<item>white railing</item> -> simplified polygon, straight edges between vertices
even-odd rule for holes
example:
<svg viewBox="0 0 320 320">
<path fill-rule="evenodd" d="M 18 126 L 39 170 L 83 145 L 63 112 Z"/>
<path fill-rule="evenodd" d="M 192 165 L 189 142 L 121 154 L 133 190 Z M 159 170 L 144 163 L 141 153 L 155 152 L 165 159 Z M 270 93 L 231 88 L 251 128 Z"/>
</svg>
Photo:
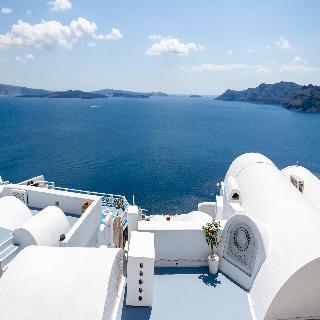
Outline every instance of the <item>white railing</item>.
<svg viewBox="0 0 320 320">
<path fill-rule="evenodd" d="M 127 201 L 126 197 L 121 195 L 109 194 L 84 190 L 68 188 L 59 187 L 55 187 L 52 189 L 63 191 L 78 193 L 91 195 L 100 196 L 102 197 L 102 206 L 117 207 L 122 209 L 123 213 L 121 217 L 122 223 L 122 224 L 125 228 L 127 225 L 127 207 L 129 206 L 129 202 Z"/>
<path fill-rule="evenodd" d="M 33 186 L 40 187 L 50 189 L 55 189 L 55 187 L 54 182 L 48 181 L 37 181 L 28 185 Z"/>
<path fill-rule="evenodd" d="M 85 190 L 69 188 L 59 187 L 55 186 L 54 182 L 50 181 L 45 181 L 43 176 L 39 176 L 24 181 L 19 183 L 21 185 L 26 185 L 39 187 L 63 191 L 84 194 L 93 195 L 102 197 L 102 206 L 104 207 L 108 206 L 111 207 L 115 207 L 123 210 L 122 218 L 122 225 L 125 226 L 127 225 L 127 207 L 130 205 L 125 196 L 120 195 L 95 192 Z"/>
</svg>

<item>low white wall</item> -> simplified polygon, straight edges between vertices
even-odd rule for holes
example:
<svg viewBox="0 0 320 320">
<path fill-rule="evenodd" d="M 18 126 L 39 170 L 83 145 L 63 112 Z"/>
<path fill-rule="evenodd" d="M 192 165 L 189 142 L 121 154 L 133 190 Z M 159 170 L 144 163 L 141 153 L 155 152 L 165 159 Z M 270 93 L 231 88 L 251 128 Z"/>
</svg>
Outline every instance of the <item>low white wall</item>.
<svg viewBox="0 0 320 320">
<path fill-rule="evenodd" d="M 215 219 L 216 218 L 216 214 L 217 210 L 216 202 L 203 202 L 198 204 L 198 211 L 200 211 L 206 213 L 211 216 L 211 217 Z"/>
<path fill-rule="evenodd" d="M 73 214 L 80 215 L 82 210 L 82 206 L 86 200 L 94 200 L 98 198 L 97 196 L 90 195 L 49 189 L 42 188 L 29 186 L 15 185 L 7 185 L 3 190 L 0 196 L 11 195 L 11 189 L 16 189 L 27 190 L 28 200 L 27 206 L 42 209 L 48 206 L 54 206 L 59 203 L 58 207 L 64 212 Z"/>
<path fill-rule="evenodd" d="M 184 222 L 176 221 L 165 222 L 139 221 L 138 227 L 140 231 L 150 232 L 154 233 L 155 247 L 155 266 L 200 266 L 208 264 L 207 260 L 210 250 L 205 240 L 205 237 L 201 228 L 203 225 L 198 225 L 193 222 Z"/>
<path fill-rule="evenodd" d="M 50 206 L 54 206 L 59 202 L 59 208 L 65 213 L 69 213 L 79 215 L 79 218 L 66 235 L 66 239 L 62 242 L 62 246 L 86 246 L 92 238 L 99 225 L 101 214 L 102 198 L 99 196 L 62 191 L 58 190 L 41 188 L 37 187 L 16 185 L 11 184 L 6 186 L 0 194 L 0 198 L 6 195 L 11 195 L 11 189 L 18 189 L 27 190 L 28 198 L 28 206 L 42 209 Z M 93 201 L 83 214 L 81 216 L 82 206 L 86 200 L 91 200 Z"/>
<path fill-rule="evenodd" d="M 74 247 L 81 246 L 86 246 L 92 238 L 97 231 L 101 217 L 101 209 L 102 201 L 101 197 L 96 197 L 96 200 L 94 200 L 84 213 L 77 221 L 69 231 L 66 236 L 65 240 L 62 242 L 62 246 Z"/>
</svg>

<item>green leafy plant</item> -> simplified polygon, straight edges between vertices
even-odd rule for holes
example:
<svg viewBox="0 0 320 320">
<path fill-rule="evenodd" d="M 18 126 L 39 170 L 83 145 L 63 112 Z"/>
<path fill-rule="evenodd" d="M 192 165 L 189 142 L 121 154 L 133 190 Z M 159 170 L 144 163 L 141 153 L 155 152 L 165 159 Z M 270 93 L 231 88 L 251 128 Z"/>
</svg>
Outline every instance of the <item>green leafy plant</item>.
<svg viewBox="0 0 320 320">
<path fill-rule="evenodd" d="M 213 250 L 218 247 L 218 246 L 221 241 L 222 237 L 219 237 L 218 234 L 221 229 L 221 225 L 220 221 L 215 221 L 217 220 L 213 219 L 212 222 L 207 223 L 206 225 L 202 227 L 206 240 L 206 241 L 208 245 L 211 249 L 212 255 L 214 254 Z"/>
</svg>

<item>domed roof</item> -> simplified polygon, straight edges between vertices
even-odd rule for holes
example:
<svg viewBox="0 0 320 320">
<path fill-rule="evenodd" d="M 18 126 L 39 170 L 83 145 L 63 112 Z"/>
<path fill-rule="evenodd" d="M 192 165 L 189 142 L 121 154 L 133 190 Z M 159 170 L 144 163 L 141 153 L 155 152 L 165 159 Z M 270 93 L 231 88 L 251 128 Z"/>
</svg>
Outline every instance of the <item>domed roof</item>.
<svg viewBox="0 0 320 320">
<path fill-rule="evenodd" d="M 234 160 L 230 166 L 228 172 L 227 170 L 226 179 L 230 176 L 237 177 L 240 173 L 243 170 L 253 164 L 261 163 L 275 167 L 275 166 L 272 161 L 265 156 L 259 153 L 246 153 L 241 155 Z"/>
</svg>

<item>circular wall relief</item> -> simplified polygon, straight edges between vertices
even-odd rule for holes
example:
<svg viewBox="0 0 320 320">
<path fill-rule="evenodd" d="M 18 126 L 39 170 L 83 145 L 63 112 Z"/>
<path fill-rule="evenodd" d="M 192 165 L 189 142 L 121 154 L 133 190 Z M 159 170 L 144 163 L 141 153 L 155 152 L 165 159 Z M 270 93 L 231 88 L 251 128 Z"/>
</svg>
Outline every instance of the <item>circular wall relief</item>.
<svg viewBox="0 0 320 320">
<path fill-rule="evenodd" d="M 251 275 L 254 266 L 256 253 L 256 243 L 254 234 L 250 227 L 245 223 L 238 221 L 230 225 L 227 233 L 225 246 L 223 256 L 225 259 L 244 272 L 249 275 Z"/>
<path fill-rule="evenodd" d="M 236 230 L 235 231 L 233 236 L 234 240 L 234 243 L 236 247 L 239 251 L 246 251 L 248 248 L 250 244 L 250 235 L 248 231 L 248 230 L 243 227 L 240 227 Z"/>
</svg>

